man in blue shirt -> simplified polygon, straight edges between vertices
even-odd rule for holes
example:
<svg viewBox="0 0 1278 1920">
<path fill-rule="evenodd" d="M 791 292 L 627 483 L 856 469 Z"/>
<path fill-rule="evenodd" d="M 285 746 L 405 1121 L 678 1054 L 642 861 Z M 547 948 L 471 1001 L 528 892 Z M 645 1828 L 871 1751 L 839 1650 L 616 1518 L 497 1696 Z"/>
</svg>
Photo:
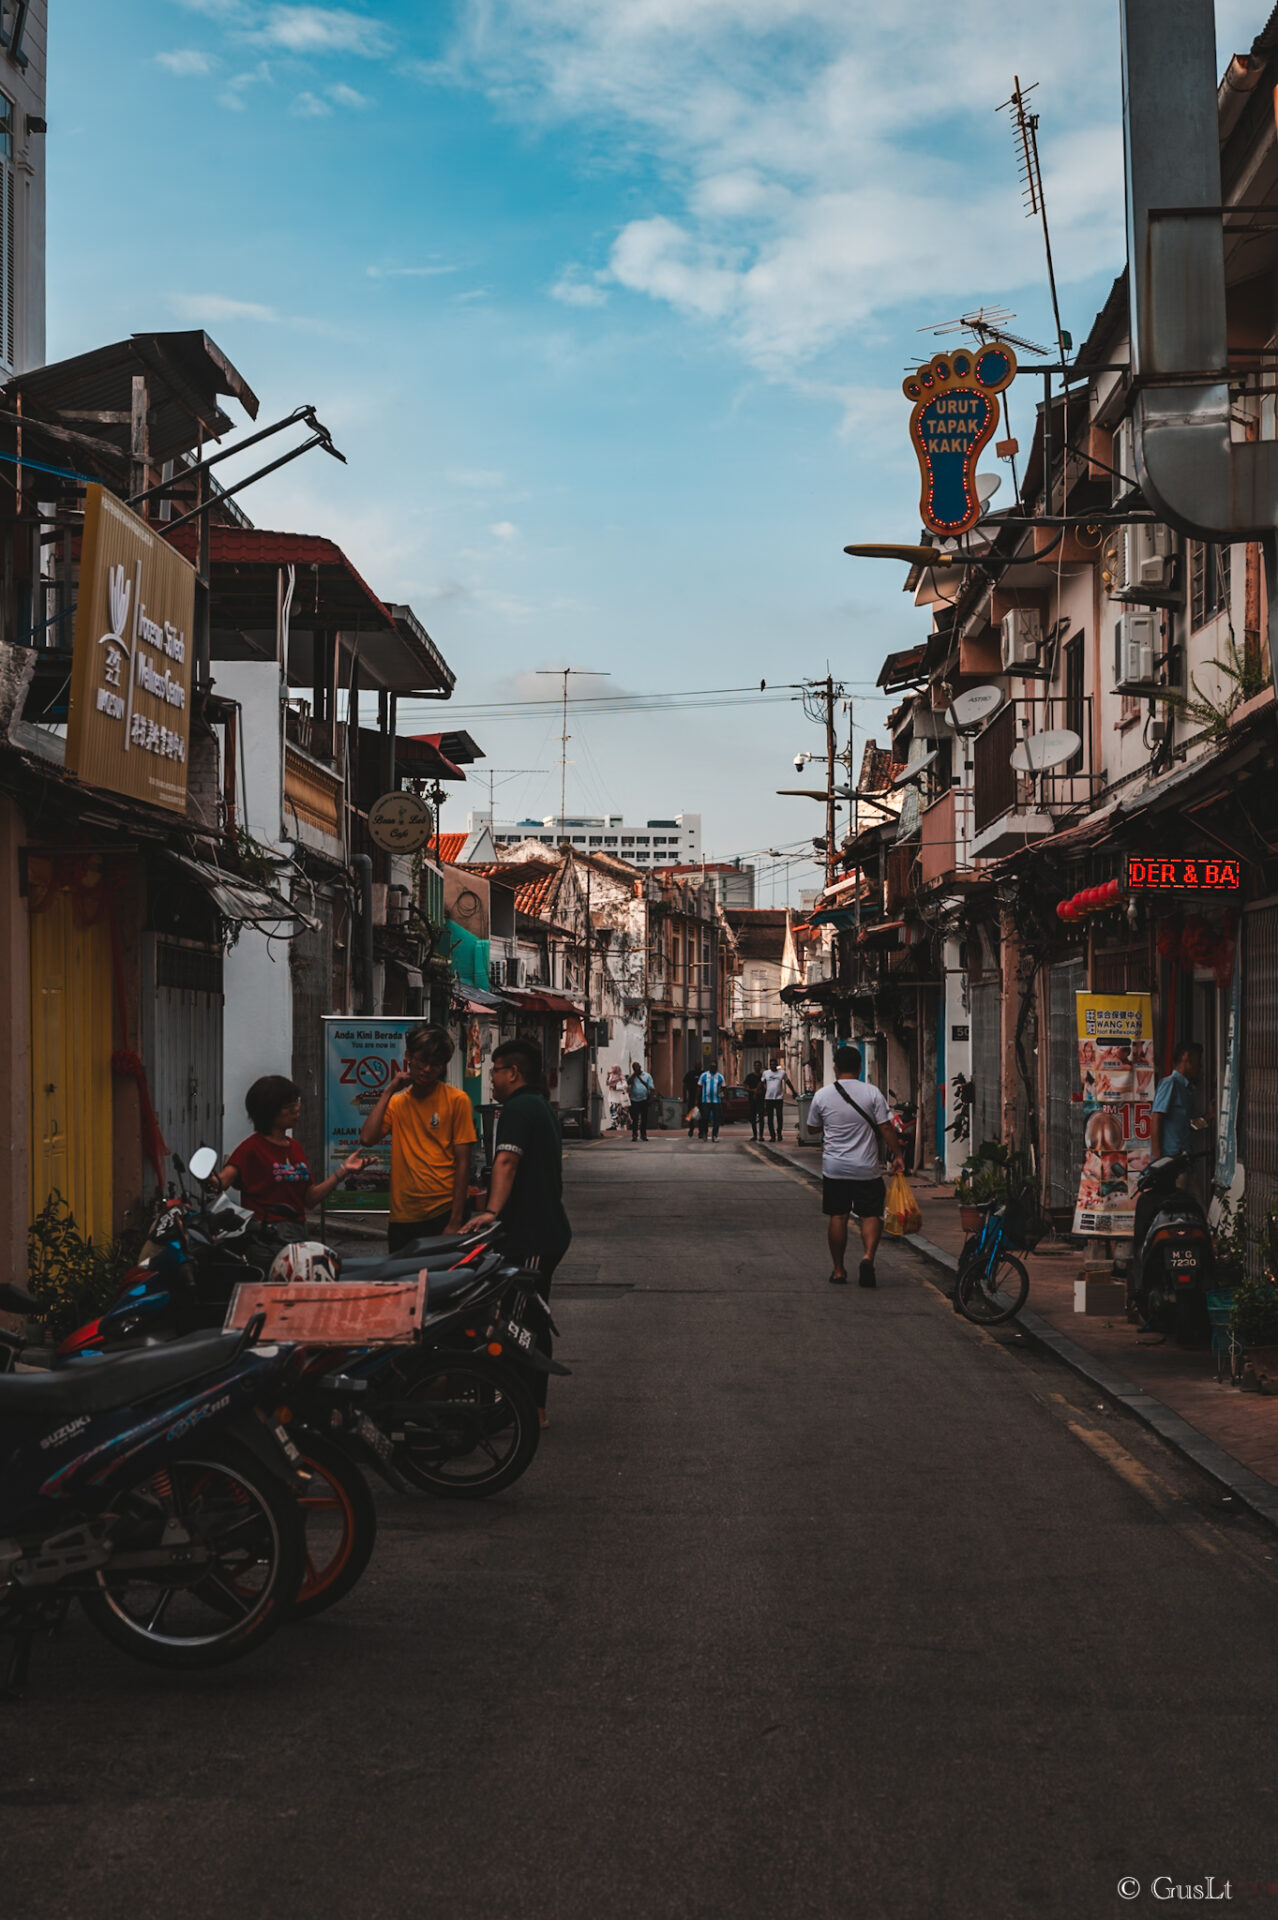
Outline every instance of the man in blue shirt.
<svg viewBox="0 0 1278 1920">
<path fill-rule="evenodd" d="M 717 1142 L 720 1128 L 723 1096 L 725 1084 L 724 1077 L 717 1069 L 717 1063 L 712 1058 L 698 1080 L 699 1122 L 699 1140 L 706 1141 L 709 1130 L 713 1141 Z"/>
<path fill-rule="evenodd" d="M 1153 1159 L 1190 1152 L 1195 1122 L 1194 1090 L 1202 1077 L 1203 1049 L 1199 1043 L 1187 1043 L 1177 1050 L 1172 1071 L 1158 1086 L 1152 1108 L 1151 1124 Z"/>
</svg>

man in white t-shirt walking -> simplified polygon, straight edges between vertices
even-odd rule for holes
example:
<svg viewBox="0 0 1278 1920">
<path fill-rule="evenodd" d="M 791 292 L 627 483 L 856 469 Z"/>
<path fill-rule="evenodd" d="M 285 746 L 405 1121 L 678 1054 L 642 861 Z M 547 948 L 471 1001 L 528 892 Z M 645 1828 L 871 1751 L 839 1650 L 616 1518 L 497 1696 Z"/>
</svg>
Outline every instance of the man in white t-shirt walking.
<svg viewBox="0 0 1278 1920">
<path fill-rule="evenodd" d="M 858 1277 L 860 1287 L 876 1286 L 874 1259 L 882 1232 L 885 1203 L 884 1161 L 895 1171 L 905 1170 L 887 1102 L 878 1088 L 860 1079 L 862 1060 L 858 1048 L 839 1046 L 834 1053 L 835 1082 L 814 1094 L 807 1125 L 823 1134 L 823 1211 L 827 1217 L 832 1269 L 829 1278 L 834 1285 L 848 1282 L 845 1264 L 850 1214 L 857 1215 L 863 1248 Z"/>
</svg>

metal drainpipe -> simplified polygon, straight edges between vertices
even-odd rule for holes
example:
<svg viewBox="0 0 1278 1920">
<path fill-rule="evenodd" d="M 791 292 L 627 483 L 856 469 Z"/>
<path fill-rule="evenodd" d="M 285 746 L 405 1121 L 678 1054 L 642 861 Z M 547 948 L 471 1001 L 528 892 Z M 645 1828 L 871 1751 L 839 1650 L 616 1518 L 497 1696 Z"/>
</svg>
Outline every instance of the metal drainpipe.
<svg viewBox="0 0 1278 1920">
<path fill-rule="evenodd" d="M 1272 666 L 1278 641 L 1278 442 L 1234 442 L 1231 437 L 1219 118 L 1213 0 L 1122 0 L 1124 118 L 1132 366 L 1137 388 L 1132 413 L 1137 473 L 1145 498 L 1158 516 L 1184 534 L 1210 541 L 1259 540 L 1264 547 L 1269 598 L 1268 633 Z M 1162 375 L 1176 384 L 1158 385 Z"/>
<path fill-rule="evenodd" d="M 373 877 L 371 856 L 365 854 L 354 855 L 351 863 L 358 875 L 360 899 L 360 952 L 359 1015 L 370 1018 L 374 1012 Z"/>
</svg>

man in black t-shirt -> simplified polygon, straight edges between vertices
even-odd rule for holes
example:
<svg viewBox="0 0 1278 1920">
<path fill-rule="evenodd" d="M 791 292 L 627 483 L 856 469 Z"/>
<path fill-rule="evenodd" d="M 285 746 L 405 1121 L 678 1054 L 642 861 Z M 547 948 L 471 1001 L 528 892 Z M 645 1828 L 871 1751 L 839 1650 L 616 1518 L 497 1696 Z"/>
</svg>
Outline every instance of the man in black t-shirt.
<svg viewBox="0 0 1278 1920">
<path fill-rule="evenodd" d="M 492 1056 L 492 1090 L 500 1108 L 494 1138 L 494 1161 L 485 1210 L 468 1224 L 474 1229 L 500 1217 L 510 1257 L 531 1271 L 536 1292 L 547 1302 L 554 1272 L 566 1252 L 573 1236 L 563 1204 L 562 1141 L 558 1118 L 540 1091 L 542 1064 L 540 1051 L 530 1040 L 516 1039 L 499 1044 Z M 537 1373 L 536 1390 L 542 1427 L 547 1424 L 545 1409 L 547 1374 Z M 539 1331 L 536 1344 L 549 1356 L 551 1350 L 550 1336 Z"/>
</svg>

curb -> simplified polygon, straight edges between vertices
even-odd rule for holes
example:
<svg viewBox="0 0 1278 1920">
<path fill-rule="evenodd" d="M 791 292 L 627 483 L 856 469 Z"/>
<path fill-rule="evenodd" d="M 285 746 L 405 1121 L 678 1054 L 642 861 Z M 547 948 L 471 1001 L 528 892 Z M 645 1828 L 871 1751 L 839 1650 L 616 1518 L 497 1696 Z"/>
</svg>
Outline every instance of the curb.
<svg viewBox="0 0 1278 1920">
<path fill-rule="evenodd" d="M 1016 1326 L 1056 1355 L 1073 1372 L 1122 1407 L 1264 1521 L 1278 1530 L 1278 1490 L 1205 1436 L 1188 1421 L 1069 1339 L 1027 1307 L 1016 1319 Z M 900 1241 L 921 1259 L 950 1275 L 957 1270 L 958 1258 L 921 1235 L 911 1235 Z M 818 1175 L 773 1145 L 760 1148 L 766 1157 L 805 1176 L 814 1187 L 819 1185 Z"/>
</svg>

